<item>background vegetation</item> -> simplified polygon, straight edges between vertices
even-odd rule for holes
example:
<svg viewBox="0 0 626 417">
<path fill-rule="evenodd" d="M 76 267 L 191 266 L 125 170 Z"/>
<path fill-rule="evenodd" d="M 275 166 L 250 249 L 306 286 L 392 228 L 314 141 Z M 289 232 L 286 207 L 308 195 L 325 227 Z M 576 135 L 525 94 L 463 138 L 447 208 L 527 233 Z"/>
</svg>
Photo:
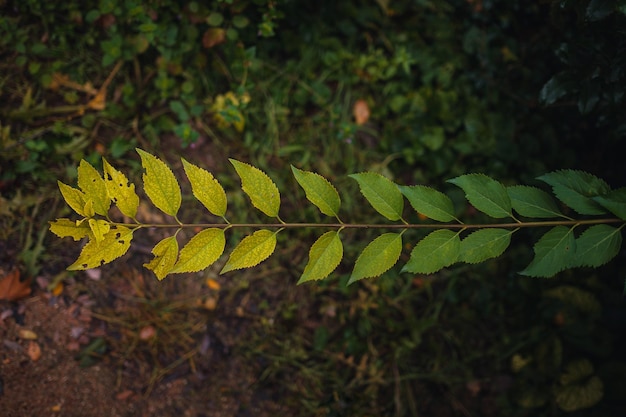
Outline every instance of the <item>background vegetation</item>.
<svg viewBox="0 0 626 417">
<path fill-rule="evenodd" d="M 367 170 L 383 173 L 398 183 L 431 185 L 455 195 L 443 181 L 465 173 L 482 172 L 508 184 L 533 183 L 536 176 L 562 167 L 585 170 L 603 178 L 614 187 L 624 186 L 623 140 L 626 133 L 626 5 L 610 0 L 575 0 L 524 2 L 514 0 L 361 1 L 216 0 L 208 3 L 167 0 L 149 2 L 108 0 L 52 2 L 0 0 L 0 239 L 5 250 L 0 262 L 18 266 L 27 276 L 58 275 L 76 255 L 47 234 L 47 222 L 62 212 L 55 180 L 73 183 L 77 163 L 82 157 L 98 167 L 102 156 L 141 175 L 134 149 L 137 145 L 174 162 L 180 155 L 211 170 L 230 191 L 238 181 L 226 164 L 227 156 L 248 161 L 270 173 L 281 190 L 294 190 L 285 203 L 290 220 L 315 219 L 316 210 L 305 210 L 289 171 L 289 164 L 321 173 L 341 190 L 346 213 L 363 222 L 372 217 L 345 174 Z M 257 365 L 260 380 L 308 415 L 563 415 L 592 416 L 622 415 L 625 411 L 626 364 L 620 354 L 626 315 L 622 295 L 626 265 L 623 254 L 604 268 L 563 272 L 550 281 L 516 276 L 530 258 L 530 247 L 520 237 L 506 257 L 475 267 L 455 267 L 433 276 L 409 276 L 394 269 L 381 278 L 346 287 L 349 267 L 323 283 L 294 288 L 310 242 L 290 245 L 290 253 L 261 270 L 233 277 L 218 304 L 226 309 L 251 296 L 255 319 L 247 323 L 246 337 L 236 343 L 236 352 Z M 154 365 L 162 350 L 174 356 L 187 348 L 180 335 L 149 351 L 127 349 L 128 339 L 104 338 L 110 353 Z M 158 316 L 177 291 L 146 292 L 161 302 L 135 305 L 125 320 Z M 372 237 L 360 231 L 345 238 L 346 257 L 352 259 Z M 250 220 L 245 197 L 231 191 L 232 211 Z M 193 305 L 176 309 L 178 323 L 198 320 Z M 469 219 L 479 215 L 468 206 L 459 215 Z M 194 339 L 194 326 L 175 328 Z M 190 208 L 185 217 L 191 220 L 201 214 Z M 134 262 L 140 265 L 148 256 L 138 253 Z M 313 239 L 304 232 L 293 240 Z M 60 279 L 81 279 L 65 273 Z"/>
</svg>

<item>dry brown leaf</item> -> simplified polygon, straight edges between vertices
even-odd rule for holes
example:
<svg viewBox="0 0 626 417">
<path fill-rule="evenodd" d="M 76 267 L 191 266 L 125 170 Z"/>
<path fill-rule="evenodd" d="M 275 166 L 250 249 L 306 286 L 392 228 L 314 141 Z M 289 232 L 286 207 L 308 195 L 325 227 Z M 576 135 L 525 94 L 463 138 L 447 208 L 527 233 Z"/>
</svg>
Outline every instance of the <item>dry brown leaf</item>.
<svg viewBox="0 0 626 417">
<path fill-rule="evenodd" d="M 18 333 L 19 338 L 26 340 L 34 340 L 38 337 L 36 333 L 30 330 L 24 329 L 20 329 Z"/>
<path fill-rule="evenodd" d="M 20 272 L 17 268 L 12 271 L 3 277 L 0 277 L 0 300 L 16 301 L 31 294 L 31 280 L 29 279 L 22 281 L 20 279 Z"/>
<path fill-rule="evenodd" d="M 363 125 L 369 120 L 370 116 L 370 110 L 368 105 L 366 101 L 362 99 L 355 101 L 353 108 L 353 114 L 355 121 L 356 125 Z"/>
<path fill-rule="evenodd" d="M 202 41 L 203 46 L 207 49 L 222 43 L 226 40 L 226 30 L 219 28 L 210 28 L 204 33 Z"/>
</svg>

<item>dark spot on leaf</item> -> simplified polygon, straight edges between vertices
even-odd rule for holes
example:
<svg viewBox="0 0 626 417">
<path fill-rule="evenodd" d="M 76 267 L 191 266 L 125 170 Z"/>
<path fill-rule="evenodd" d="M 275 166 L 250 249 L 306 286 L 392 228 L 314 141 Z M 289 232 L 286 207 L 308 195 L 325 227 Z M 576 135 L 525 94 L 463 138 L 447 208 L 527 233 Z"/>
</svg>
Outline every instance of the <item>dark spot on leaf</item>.
<svg viewBox="0 0 626 417">
<path fill-rule="evenodd" d="M 88 266 L 89 265 L 85 263 L 83 264 L 82 265 L 83 268 L 87 268 Z"/>
<path fill-rule="evenodd" d="M 116 204 L 117 202 L 118 201 L 116 197 L 113 197 L 113 200 Z"/>
<path fill-rule="evenodd" d="M 118 240 L 118 243 L 123 244 L 126 242 L 123 240 Z"/>
<path fill-rule="evenodd" d="M 112 176 L 109 174 L 107 174 L 107 179 L 108 181 L 112 181 Z"/>
<path fill-rule="evenodd" d="M 104 265 L 105 263 L 106 262 L 102 259 L 100 262 L 100 266 Z"/>
<path fill-rule="evenodd" d="M 115 237 L 116 239 L 120 238 L 121 234 L 122 233 L 117 232 L 119 233 L 116 233 Z"/>
<path fill-rule="evenodd" d="M 122 187 L 124 186 L 123 183 L 120 183 L 119 186 Z"/>
</svg>

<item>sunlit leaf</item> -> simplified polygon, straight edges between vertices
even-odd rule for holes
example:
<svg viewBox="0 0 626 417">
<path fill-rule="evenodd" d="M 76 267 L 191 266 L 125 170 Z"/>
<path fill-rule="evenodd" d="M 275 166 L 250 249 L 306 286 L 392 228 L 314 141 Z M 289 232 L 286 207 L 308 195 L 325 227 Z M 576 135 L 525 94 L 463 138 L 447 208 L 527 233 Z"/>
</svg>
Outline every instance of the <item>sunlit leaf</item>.
<svg viewBox="0 0 626 417">
<path fill-rule="evenodd" d="M 320 236 L 312 246 L 309 252 L 309 260 L 299 281 L 299 284 L 307 281 L 324 279 L 337 268 L 343 256 L 343 246 L 339 237 L 339 233 L 335 231 L 329 231 Z"/>
<path fill-rule="evenodd" d="M 181 204 L 182 197 L 180 187 L 171 169 L 162 161 L 156 157 L 138 148 L 136 150 L 141 158 L 145 173 L 143 174 L 144 190 L 146 194 L 155 206 L 165 213 L 172 216 L 176 216 Z"/>
<path fill-rule="evenodd" d="M 85 217 L 90 217 L 85 214 L 86 195 L 83 192 L 77 189 L 65 184 L 61 181 L 57 181 L 59 188 L 64 199 L 69 206 L 78 214 Z"/>
<path fill-rule="evenodd" d="M 338 192 L 332 184 L 322 176 L 316 173 L 298 169 L 292 165 L 291 168 L 294 176 L 297 181 L 304 190 L 307 199 L 317 206 L 322 213 L 328 216 L 333 216 L 337 218 L 341 202 Z"/>
<path fill-rule="evenodd" d="M 103 158 L 103 162 L 104 180 L 107 191 L 110 197 L 122 213 L 127 216 L 134 219 L 136 215 L 139 204 L 139 198 L 135 190 L 135 185 L 129 182 L 126 176 L 112 166 Z"/>
<path fill-rule="evenodd" d="M 486 260 L 500 256 L 506 249 L 510 245 L 512 230 L 492 228 L 488 228 L 475 231 L 462 240 L 460 248 L 459 261 L 474 264 L 482 262 Z"/>
<path fill-rule="evenodd" d="M 90 232 L 90 228 L 88 223 L 82 222 L 77 225 L 76 222 L 68 219 L 62 218 L 50 223 L 50 231 L 59 237 L 72 237 L 76 241 L 88 236 Z"/>
<path fill-rule="evenodd" d="M 602 196 L 593 197 L 593 200 L 608 210 L 616 216 L 623 220 L 626 220 L 626 188 L 621 188 L 610 192 Z"/>
<path fill-rule="evenodd" d="M 478 210 L 494 218 L 499 218 L 512 217 L 512 206 L 511 201 L 505 187 L 499 182 L 483 174 L 467 174 L 449 180 L 447 181 L 463 189 L 469 202 Z"/>
<path fill-rule="evenodd" d="M 534 246 L 534 251 L 535 255 L 531 263 L 519 274 L 535 277 L 550 277 L 567 268 L 573 263 L 574 255 L 576 251 L 576 244 L 573 229 L 562 226 L 556 226 L 546 233 L 540 239 Z"/>
<path fill-rule="evenodd" d="M 93 203 L 93 208 L 95 213 L 106 216 L 110 207 L 111 200 L 110 200 L 105 183 L 103 179 L 95 168 L 85 160 L 81 160 L 78 169 L 78 185 L 85 195 L 85 200 L 91 200 Z"/>
<path fill-rule="evenodd" d="M 208 267 L 216 261 L 223 253 L 225 246 L 225 235 L 223 229 L 211 228 L 202 231 L 191 238 L 187 244 L 183 248 L 180 253 L 179 260 L 171 271 L 173 273 L 195 272 L 200 271 Z"/>
<path fill-rule="evenodd" d="M 534 218 L 546 218 L 563 217 L 553 198 L 548 193 L 538 188 L 529 186 L 519 185 L 517 186 L 511 186 L 507 187 L 508 194 L 511 199 L 513 209 L 518 213 L 523 216 Z"/>
<path fill-rule="evenodd" d="M 271 179 L 264 172 L 257 168 L 250 165 L 233 159 L 229 159 L 240 178 L 242 183 L 242 189 L 249 197 L 254 207 L 258 209 L 269 217 L 277 217 L 280 206 L 280 197 L 279 190 Z"/>
<path fill-rule="evenodd" d="M 407 199 L 416 212 L 434 220 L 442 222 L 447 222 L 455 220 L 453 203 L 448 196 L 443 193 L 429 187 L 418 185 L 413 186 L 400 186 L 398 187 L 401 192 Z"/>
<path fill-rule="evenodd" d="M 379 174 L 371 172 L 362 172 L 364 173 L 352 174 L 348 176 L 356 180 L 359 185 L 360 190 L 363 195 L 376 211 L 388 219 L 394 221 L 402 218 L 403 207 L 404 201 L 401 193 L 396 184 L 387 178 Z"/>
<path fill-rule="evenodd" d="M 402 272 L 406 272 L 428 274 L 436 272 L 444 268 L 457 262 L 459 255 L 461 243 L 458 233 L 445 229 L 433 231 L 416 245 L 410 254 L 410 258 L 406 265 L 402 268 Z"/>
<path fill-rule="evenodd" d="M 263 229 L 255 232 L 251 235 L 245 237 L 235 248 L 232 252 L 226 264 L 221 271 L 220 274 L 239 269 L 248 268 L 255 266 L 269 257 L 274 252 L 276 245 L 276 236 L 277 232 L 273 232 L 269 230 Z"/>
<path fill-rule="evenodd" d="M 585 230 L 576 240 L 576 255 L 573 259 L 571 267 L 585 266 L 590 267 L 598 267 L 605 264 L 615 257 L 619 252 L 622 241 L 621 228 L 616 228 L 608 225 L 601 224 L 594 225 Z"/>
<path fill-rule="evenodd" d="M 151 252 L 155 257 L 148 263 L 143 264 L 145 267 L 153 271 L 159 280 L 164 279 L 166 275 L 168 275 L 176 262 L 178 255 L 178 243 L 175 236 L 170 236 L 157 243 Z"/>
<path fill-rule="evenodd" d="M 193 195 L 214 215 L 222 217 L 226 214 L 227 204 L 227 199 L 226 194 L 223 188 L 211 173 L 189 162 L 182 158 L 183 165 L 185 172 L 191 183 Z"/>
<path fill-rule="evenodd" d="M 368 244 L 359 256 L 355 264 L 355 266 L 348 283 L 350 284 L 361 279 L 371 277 L 376 277 L 386 272 L 396 264 L 402 251 L 402 233 L 386 233 L 378 237 Z"/>
<path fill-rule="evenodd" d="M 71 270 L 82 270 L 95 268 L 110 262 L 122 256 L 128 251 L 133 235 L 134 229 L 130 229 L 123 226 L 115 226 L 105 235 L 103 241 L 90 240 L 83 248 L 77 260 L 66 269 Z"/>
<path fill-rule="evenodd" d="M 594 215 L 598 215 L 606 213 L 605 209 L 591 198 L 605 194 L 610 193 L 610 187 L 603 180 L 583 171 L 571 170 L 560 170 L 540 176 L 539 179 L 552 186 L 554 194 L 560 200 L 579 214 Z"/>
<path fill-rule="evenodd" d="M 104 235 L 110 231 L 110 223 L 105 220 L 99 219 L 97 220 L 92 218 L 88 220 L 88 225 L 96 241 L 100 242 L 104 239 Z"/>
</svg>

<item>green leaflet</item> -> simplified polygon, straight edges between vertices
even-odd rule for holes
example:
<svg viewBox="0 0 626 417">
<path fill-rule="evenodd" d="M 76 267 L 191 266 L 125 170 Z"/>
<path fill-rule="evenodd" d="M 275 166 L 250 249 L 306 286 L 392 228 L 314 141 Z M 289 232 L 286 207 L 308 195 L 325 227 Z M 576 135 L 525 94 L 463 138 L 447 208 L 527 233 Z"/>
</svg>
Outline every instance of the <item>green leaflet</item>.
<svg viewBox="0 0 626 417">
<path fill-rule="evenodd" d="M 55 234 L 59 237 L 72 237 L 75 242 L 89 235 L 91 230 L 88 224 L 84 222 L 78 224 L 74 221 L 62 218 L 50 223 L 50 231 Z"/>
<path fill-rule="evenodd" d="M 608 210 L 616 216 L 623 220 L 626 220 L 626 188 L 621 188 L 610 192 L 602 196 L 593 197 L 593 200 Z"/>
<path fill-rule="evenodd" d="M 257 265 L 269 257 L 274 252 L 276 244 L 276 236 L 278 232 L 273 232 L 269 230 L 263 229 L 255 232 L 251 235 L 245 237 L 235 248 L 232 252 L 226 264 L 223 268 L 220 273 L 221 274 L 234 270 L 252 267 Z"/>
<path fill-rule="evenodd" d="M 397 186 L 401 192 L 407 199 L 416 212 L 434 220 L 442 222 L 449 222 L 456 219 L 453 204 L 449 197 L 443 193 L 429 187 L 418 185 L 413 186 Z"/>
<path fill-rule="evenodd" d="M 225 235 L 223 229 L 211 228 L 202 231 L 191 238 L 181 251 L 178 261 L 170 272 L 174 273 L 195 272 L 200 271 L 208 267 L 216 261 L 223 253 L 225 246 Z"/>
<path fill-rule="evenodd" d="M 154 257 L 149 263 L 145 263 L 144 267 L 153 271 L 159 280 L 163 279 L 169 274 L 175 263 L 178 256 L 178 243 L 175 236 L 171 236 L 162 240 L 158 243 L 155 246 L 151 251 Z"/>
<path fill-rule="evenodd" d="M 359 185 L 360 190 L 363 195 L 376 211 L 388 219 L 394 221 L 402 219 L 403 205 L 404 203 L 402 195 L 396 184 L 387 178 L 379 174 L 370 172 L 362 172 L 364 173 L 352 174 L 348 176 L 356 180 Z"/>
<path fill-rule="evenodd" d="M 254 207 L 258 209 L 269 217 L 277 217 L 280 206 L 280 197 L 279 190 L 269 176 L 259 169 L 248 164 L 233 159 L 229 159 L 241 180 L 242 184 L 242 189 L 249 197 Z"/>
<path fill-rule="evenodd" d="M 539 179 L 552 186 L 554 194 L 560 200 L 579 214 L 596 215 L 606 214 L 606 212 L 602 206 L 592 199 L 592 197 L 600 196 L 610 192 L 610 187 L 602 180 L 588 173 L 574 170 L 560 170 L 540 176 Z"/>
<path fill-rule="evenodd" d="M 291 165 L 292 172 L 296 180 L 304 190 L 307 199 L 320 209 L 322 213 L 328 216 L 332 216 L 338 218 L 338 214 L 341 202 L 338 192 L 332 184 L 325 178 L 317 173 L 301 170 Z"/>
<path fill-rule="evenodd" d="M 416 245 L 412 251 L 409 260 L 406 265 L 402 268 L 402 272 L 406 272 L 428 274 L 436 272 L 443 268 L 453 264 L 458 260 L 461 245 L 460 241 L 459 234 L 447 229 L 433 231 Z"/>
<path fill-rule="evenodd" d="M 348 282 L 350 284 L 364 278 L 372 277 L 376 277 L 386 272 L 396 264 L 402 251 L 402 233 L 386 233 L 378 237 L 368 244 L 359 256 L 355 264 L 354 269 Z"/>
<path fill-rule="evenodd" d="M 576 244 L 573 229 L 562 226 L 556 226 L 543 235 L 540 239 L 534 246 L 535 255 L 531 263 L 519 274 L 535 277 L 550 277 L 567 268 L 573 263 L 576 250 Z"/>
<path fill-rule="evenodd" d="M 621 228 L 615 228 L 611 226 L 601 224 L 592 226 L 585 230 L 576 240 L 576 254 L 572 261 L 571 267 L 587 266 L 590 267 L 598 267 L 608 262 L 618 254 L 622 243 Z"/>
<path fill-rule="evenodd" d="M 223 188 L 211 173 L 195 165 L 190 163 L 181 157 L 185 172 L 191 184 L 193 195 L 213 214 L 220 217 L 225 217 L 227 206 L 227 199 L 226 194 Z"/>
<path fill-rule="evenodd" d="M 599 402 L 602 398 L 604 394 L 604 386 L 602 380 L 594 374 L 593 364 L 588 359 L 579 359 L 567 364 L 564 371 L 559 378 L 560 384 L 554 388 L 555 400 L 558 406 L 563 410 L 569 412 L 591 407 Z"/>
<path fill-rule="evenodd" d="M 511 200 L 513 209 L 522 216 L 538 218 L 546 218 L 563 217 L 553 198 L 547 193 L 539 188 L 528 186 L 519 185 L 517 186 L 509 186 L 506 189 Z"/>
<path fill-rule="evenodd" d="M 89 215 L 85 214 L 86 197 L 84 193 L 77 189 L 67 185 L 60 181 L 57 181 L 59 188 L 64 199 L 69 206 L 78 214 L 84 217 L 89 217 L 94 214 Z"/>
<path fill-rule="evenodd" d="M 96 213 L 103 216 L 106 216 L 110 207 L 111 200 L 110 200 L 104 180 L 93 166 L 84 160 L 81 160 L 78 169 L 78 185 L 85 195 L 85 201 L 91 200 L 93 203 L 93 208 Z"/>
<path fill-rule="evenodd" d="M 447 181 L 463 189 L 469 202 L 478 210 L 494 218 L 498 218 L 513 217 L 511 201 L 505 187 L 499 182 L 483 174 L 466 174 Z"/>
<path fill-rule="evenodd" d="M 320 280 L 325 278 L 337 268 L 343 256 L 343 246 L 337 231 L 329 231 L 320 236 L 312 246 L 309 252 L 309 260 L 300 279 L 297 284 L 313 280 Z"/>
<path fill-rule="evenodd" d="M 155 206 L 165 213 L 172 216 L 176 216 L 181 204 L 182 199 L 180 187 L 171 169 L 162 161 L 156 157 L 138 148 L 136 150 L 141 158 L 145 173 L 143 174 L 144 190 L 146 194 Z"/>
<path fill-rule="evenodd" d="M 139 198 L 135 191 L 135 185 L 129 182 L 126 176 L 112 166 L 103 158 L 104 183 L 109 196 L 116 205 L 122 214 L 134 219 L 136 215 L 139 204 Z"/>
<path fill-rule="evenodd" d="M 100 242 L 104 239 L 104 235 L 110 231 L 110 225 L 108 221 L 100 219 L 98 220 L 91 218 L 88 221 L 88 225 L 96 241 Z"/>
<path fill-rule="evenodd" d="M 504 229 L 492 228 L 488 228 L 475 231 L 463 239 L 460 246 L 459 261 L 472 264 L 480 263 L 486 260 L 500 256 L 510 244 L 511 238 L 513 231 Z"/>
<path fill-rule="evenodd" d="M 121 226 L 112 227 L 109 232 L 105 234 L 103 240 L 99 241 L 92 239 L 84 246 L 77 260 L 66 269 L 70 270 L 84 270 L 99 267 L 120 257 L 128 251 L 133 235 L 134 230 Z"/>
</svg>

